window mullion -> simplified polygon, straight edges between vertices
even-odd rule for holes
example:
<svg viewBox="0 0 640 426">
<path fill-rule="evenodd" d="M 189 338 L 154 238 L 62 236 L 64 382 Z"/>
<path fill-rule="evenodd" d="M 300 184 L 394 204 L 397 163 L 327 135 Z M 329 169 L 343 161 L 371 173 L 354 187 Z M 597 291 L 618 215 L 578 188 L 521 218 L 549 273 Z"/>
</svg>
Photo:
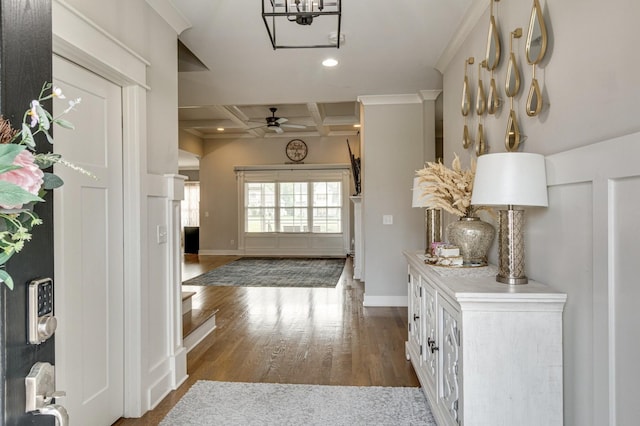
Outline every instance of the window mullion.
<svg viewBox="0 0 640 426">
<path fill-rule="evenodd" d="M 312 202 L 314 194 L 313 193 L 313 186 L 312 182 L 307 181 L 307 228 L 309 233 L 313 233 L 313 202 Z"/>
<path fill-rule="evenodd" d="M 275 216 L 274 230 L 277 234 L 281 231 L 280 220 L 280 207 L 281 209 L 280 200 L 280 182 L 276 180 L 275 181 L 275 198 L 274 202 L 275 208 L 274 216 Z"/>
</svg>

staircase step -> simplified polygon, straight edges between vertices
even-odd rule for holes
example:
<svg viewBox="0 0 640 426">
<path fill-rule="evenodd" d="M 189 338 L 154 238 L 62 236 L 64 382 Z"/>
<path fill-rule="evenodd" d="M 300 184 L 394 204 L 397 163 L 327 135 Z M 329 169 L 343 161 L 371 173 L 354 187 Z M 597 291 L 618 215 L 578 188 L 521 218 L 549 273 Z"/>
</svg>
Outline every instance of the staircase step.
<svg viewBox="0 0 640 426">
<path fill-rule="evenodd" d="M 182 313 L 184 314 L 192 310 L 192 297 L 198 293 L 195 292 L 187 291 L 183 291 L 182 294 Z"/>
<path fill-rule="evenodd" d="M 213 331 L 216 327 L 216 320 L 215 316 L 219 309 L 193 309 L 189 312 L 183 314 L 183 344 L 188 353 L 192 349 Z"/>
</svg>

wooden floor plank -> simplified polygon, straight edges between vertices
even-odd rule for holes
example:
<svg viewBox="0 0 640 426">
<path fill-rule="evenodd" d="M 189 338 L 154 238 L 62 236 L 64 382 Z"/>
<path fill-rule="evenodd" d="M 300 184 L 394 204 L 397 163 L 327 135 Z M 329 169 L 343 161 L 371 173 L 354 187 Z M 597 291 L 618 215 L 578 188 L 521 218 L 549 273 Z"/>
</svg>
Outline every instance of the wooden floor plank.
<svg viewBox="0 0 640 426">
<path fill-rule="evenodd" d="M 259 288 L 249 287 L 185 286 L 184 290 L 198 292 L 193 298 L 194 309 L 219 309 L 216 319 L 218 327 L 189 353 L 187 361 L 189 378 L 179 389 L 171 393 L 153 410 L 140 419 L 121 419 L 114 425 L 157 425 L 196 380 L 215 380 L 219 381 L 369 386 L 420 386 L 410 363 L 405 359 L 404 344 L 407 334 L 407 308 L 363 308 L 364 283 L 352 279 L 352 264 L 349 258 L 337 288 Z M 237 259 L 239 256 L 208 256 L 186 255 L 183 267 L 185 280 Z"/>
</svg>

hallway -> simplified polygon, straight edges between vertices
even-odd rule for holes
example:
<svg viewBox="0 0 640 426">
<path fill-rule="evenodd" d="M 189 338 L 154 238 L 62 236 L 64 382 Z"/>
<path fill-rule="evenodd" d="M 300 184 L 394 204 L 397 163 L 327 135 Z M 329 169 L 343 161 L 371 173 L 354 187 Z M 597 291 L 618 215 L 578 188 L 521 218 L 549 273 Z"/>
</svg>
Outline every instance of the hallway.
<svg viewBox="0 0 640 426">
<path fill-rule="evenodd" d="M 404 343 L 407 337 L 406 308 L 364 308 L 362 304 L 364 288 L 361 282 L 352 279 L 352 261 L 348 258 L 337 288 L 311 288 L 207 287 L 201 298 L 193 303 L 213 303 L 218 309 L 216 330 L 188 354 L 188 380 L 177 390 L 171 393 L 153 410 L 140 419 L 120 419 L 115 425 L 156 425 L 177 402 L 196 380 L 210 380 L 240 382 L 288 383 L 367 386 L 419 386 L 417 378 L 405 356 Z M 183 278 L 187 278 L 233 260 L 231 256 L 194 256 L 183 267 Z"/>
</svg>

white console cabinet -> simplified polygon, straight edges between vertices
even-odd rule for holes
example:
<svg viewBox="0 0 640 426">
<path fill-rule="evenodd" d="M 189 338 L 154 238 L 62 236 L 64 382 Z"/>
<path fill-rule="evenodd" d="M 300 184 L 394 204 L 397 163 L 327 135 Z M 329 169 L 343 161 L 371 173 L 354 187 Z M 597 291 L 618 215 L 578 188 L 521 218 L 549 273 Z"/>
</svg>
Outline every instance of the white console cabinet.
<svg viewBox="0 0 640 426">
<path fill-rule="evenodd" d="M 406 352 L 413 365 L 438 425 L 494 426 L 563 425 L 562 315 L 567 295 L 555 291 L 543 284 L 531 281 L 527 285 L 509 286 L 495 281 L 496 267 L 472 268 L 448 268 L 426 265 L 422 253 L 404 252 L 408 265 L 408 314 L 409 328 Z"/>
</svg>

